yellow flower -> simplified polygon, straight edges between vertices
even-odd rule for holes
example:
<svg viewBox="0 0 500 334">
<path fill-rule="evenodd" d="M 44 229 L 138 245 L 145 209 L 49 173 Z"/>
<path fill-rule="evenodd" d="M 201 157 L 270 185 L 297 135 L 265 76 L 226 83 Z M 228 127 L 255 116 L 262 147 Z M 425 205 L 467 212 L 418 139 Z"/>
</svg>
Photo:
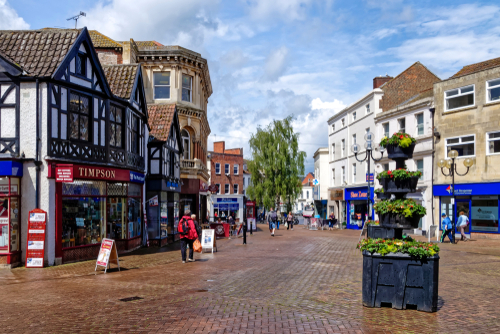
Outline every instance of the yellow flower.
<svg viewBox="0 0 500 334">
<path fill-rule="evenodd" d="M 400 246 L 404 243 L 401 242 L 394 242 L 395 245 Z"/>
</svg>

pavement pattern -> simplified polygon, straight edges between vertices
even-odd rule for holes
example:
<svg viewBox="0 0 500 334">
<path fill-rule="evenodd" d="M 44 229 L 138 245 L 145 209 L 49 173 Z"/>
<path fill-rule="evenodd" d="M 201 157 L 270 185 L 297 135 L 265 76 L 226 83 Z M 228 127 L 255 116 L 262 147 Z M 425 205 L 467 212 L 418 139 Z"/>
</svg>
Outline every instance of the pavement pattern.
<svg viewBox="0 0 500 334">
<path fill-rule="evenodd" d="M 40 269 L 17 268 L 12 270 L 0 270 L 0 333 L 243 333 L 247 334 L 270 333 L 500 333 L 500 241 L 480 240 L 441 245 L 439 283 L 439 311 L 434 313 L 386 308 L 365 308 L 361 302 L 362 256 L 355 248 L 360 232 L 347 230 L 323 231 L 309 231 L 298 225 L 293 231 L 281 229 L 272 238 L 264 225 L 259 225 L 260 230 L 248 238 L 248 244 L 244 246 L 241 238 L 218 240 L 218 253 L 195 254 L 196 262 L 181 264 L 179 245 L 171 245 L 161 249 L 155 248 L 143 249 L 120 257 L 122 271 L 112 270 L 105 274 L 101 268 L 94 272 L 95 260 Z M 139 297 L 134 300 L 120 301 L 131 297 Z"/>
</svg>

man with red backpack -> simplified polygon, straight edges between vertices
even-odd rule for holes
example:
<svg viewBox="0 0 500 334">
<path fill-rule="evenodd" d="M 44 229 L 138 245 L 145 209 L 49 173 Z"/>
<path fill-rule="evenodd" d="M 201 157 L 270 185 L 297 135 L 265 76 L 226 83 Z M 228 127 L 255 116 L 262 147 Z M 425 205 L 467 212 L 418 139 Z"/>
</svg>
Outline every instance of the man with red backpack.
<svg viewBox="0 0 500 334">
<path fill-rule="evenodd" d="M 183 217 L 180 220 L 178 226 L 178 231 L 180 235 L 181 247 L 182 263 L 186 263 L 186 249 L 189 244 L 189 257 L 188 262 L 194 262 L 193 253 L 193 243 L 198 237 L 198 236 L 194 222 L 191 216 L 191 210 L 186 210 Z"/>
</svg>

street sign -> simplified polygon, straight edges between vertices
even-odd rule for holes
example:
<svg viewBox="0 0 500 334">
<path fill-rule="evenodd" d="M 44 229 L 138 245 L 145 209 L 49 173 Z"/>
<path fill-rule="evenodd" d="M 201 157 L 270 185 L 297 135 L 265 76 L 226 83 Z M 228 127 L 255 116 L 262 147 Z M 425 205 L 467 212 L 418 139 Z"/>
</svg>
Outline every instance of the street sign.
<svg viewBox="0 0 500 334">
<path fill-rule="evenodd" d="M 35 209 L 29 212 L 27 243 L 26 259 L 25 266 L 27 268 L 43 268 L 44 264 L 44 244 L 45 240 L 46 220 L 46 212 L 40 209 Z"/>
<path fill-rule="evenodd" d="M 319 181 L 316 179 L 313 180 L 313 185 L 315 186 L 319 185 Z"/>
<path fill-rule="evenodd" d="M 367 173 L 366 176 L 366 181 L 367 183 L 369 179 L 371 183 L 372 182 L 374 181 L 374 174 L 372 173 L 371 172 L 369 177 Z"/>
</svg>

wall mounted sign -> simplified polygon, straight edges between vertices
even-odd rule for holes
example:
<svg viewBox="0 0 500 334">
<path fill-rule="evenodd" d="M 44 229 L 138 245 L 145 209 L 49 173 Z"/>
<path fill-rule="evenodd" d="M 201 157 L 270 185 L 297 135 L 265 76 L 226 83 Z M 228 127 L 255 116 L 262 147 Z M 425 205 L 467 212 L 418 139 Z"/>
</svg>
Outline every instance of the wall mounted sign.
<svg viewBox="0 0 500 334">
<path fill-rule="evenodd" d="M 46 220 L 46 212 L 40 209 L 35 209 L 29 212 L 28 229 L 27 242 L 26 257 L 25 268 L 43 268 L 44 264 L 44 244 L 45 240 Z"/>
<path fill-rule="evenodd" d="M 500 195 L 500 182 L 493 182 L 491 183 L 481 183 L 459 184 L 455 184 L 455 196 L 486 195 Z M 434 196 L 453 196 L 453 190 L 451 184 L 445 184 L 443 185 L 434 185 L 433 188 Z"/>
<path fill-rule="evenodd" d="M 73 178 L 73 165 L 69 165 L 67 166 L 59 165 L 61 166 L 56 167 L 56 182 L 63 182 L 72 183 L 74 179 Z"/>
<path fill-rule="evenodd" d="M 348 200 L 367 200 L 367 187 L 363 187 L 361 188 L 349 188 L 351 189 L 346 188 L 345 191 L 345 199 Z M 373 188 L 372 186 L 370 190 L 371 196 L 372 199 L 373 197 Z"/>
<path fill-rule="evenodd" d="M 330 191 L 330 200 L 343 200 L 344 198 L 344 190 L 342 189 L 335 189 Z"/>
<path fill-rule="evenodd" d="M 366 176 L 366 181 L 367 183 L 369 179 L 371 183 L 372 182 L 374 181 L 374 174 L 372 173 L 370 173 L 369 177 L 367 173 Z"/>
</svg>

